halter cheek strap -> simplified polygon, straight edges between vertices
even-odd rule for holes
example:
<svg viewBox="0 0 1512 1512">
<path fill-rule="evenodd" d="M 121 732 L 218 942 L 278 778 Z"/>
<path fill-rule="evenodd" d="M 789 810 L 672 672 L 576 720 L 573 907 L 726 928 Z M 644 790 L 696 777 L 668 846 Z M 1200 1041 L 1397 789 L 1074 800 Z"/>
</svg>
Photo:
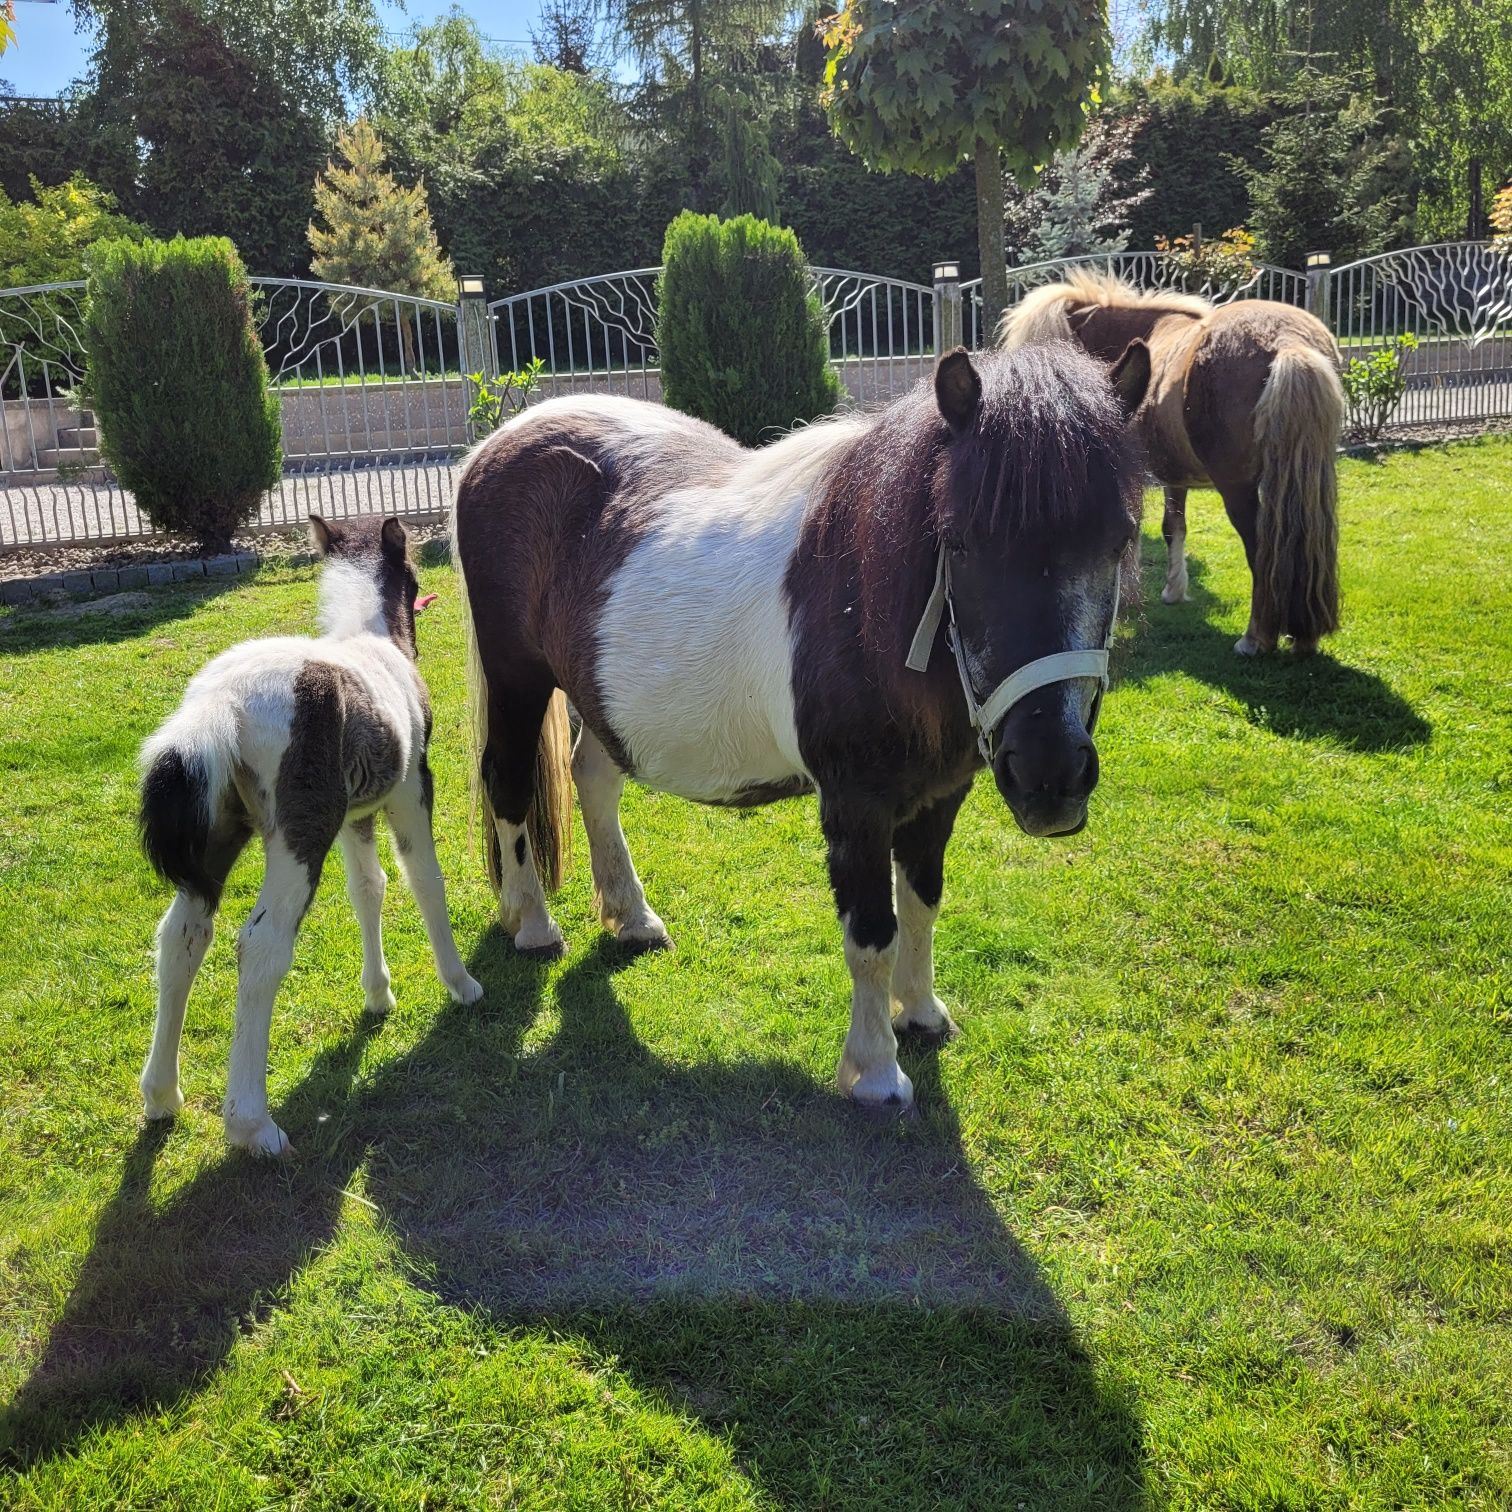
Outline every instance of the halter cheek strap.
<svg viewBox="0 0 1512 1512">
<path fill-rule="evenodd" d="M 934 585 L 904 663 L 911 670 L 923 672 L 927 667 L 942 618 L 949 612 L 948 641 L 953 653 L 971 725 L 976 732 L 979 751 L 988 766 L 993 761 L 992 736 L 1013 705 L 1033 691 L 1056 682 L 1081 678 L 1096 678 L 1104 691 L 1108 684 L 1108 649 L 1061 651 L 1024 664 L 999 683 L 983 702 L 978 703 L 957 626 L 950 584 L 947 546 L 941 543 Z M 1119 590 L 1115 584 L 1115 607 Z"/>
</svg>

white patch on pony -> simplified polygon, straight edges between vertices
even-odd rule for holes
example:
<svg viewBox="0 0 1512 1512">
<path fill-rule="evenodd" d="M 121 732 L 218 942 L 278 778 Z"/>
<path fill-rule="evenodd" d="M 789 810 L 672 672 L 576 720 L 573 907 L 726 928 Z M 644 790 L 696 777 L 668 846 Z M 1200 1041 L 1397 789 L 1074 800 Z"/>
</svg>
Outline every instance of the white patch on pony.
<svg viewBox="0 0 1512 1512">
<path fill-rule="evenodd" d="M 896 1037 L 891 1022 L 891 988 L 899 952 L 897 937 L 883 949 L 859 946 L 852 937 L 848 918 L 845 927 L 845 955 L 853 983 L 852 1020 L 836 1075 L 840 1090 L 864 1105 L 898 1104 L 905 1107 L 913 1102 L 912 1082 L 898 1065 Z"/>
<path fill-rule="evenodd" d="M 939 910 L 924 903 L 911 886 L 902 867 L 895 868 L 896 908 L 899 930 L 898 953 L 892 976 L 892 995 L 898 1006 L 892 1022 L 895 1033 L 911 1029 L 946 1036 L 955 1032 L 956 1027 L 945 1006 L 934 992 L 932 950 L 933 930 Z"/>
<path fill-rule="evenodd" d="M 865 422 L 848 419 L 808 427 L 743 458 L 726 480 L 669 494 L 659 502 L 657 523 L 634 547 L 612 579 L 598 630 L 597 676 L 609 721 L 635 761 L 637 777 L 650 786 L 701 801 L 731 800 L 749 786 L 809 777 L 798 750 L 792 691 L 792 641 L 785 581 L 814 484 L 836 452 L 856 439 Z"/>
<path fill-rule="evenodd" d="M 388 638 L 388 628 L 375 576 L 354 562 L 339 558 L 326 559 L 322 567 L 318 591 L 318 620 L 325 636 L 345 637 L 363 633 Z"/>
<path fill-rule="evenodd" d="M 1172 535 L 1168 543 L 1168 557 L 1166 582 L 1162 592 L 1162 601 L 1169 605 L 1187 600 L 1189 584 L 1185 553 L 1185 529 Z"/>
</svg>

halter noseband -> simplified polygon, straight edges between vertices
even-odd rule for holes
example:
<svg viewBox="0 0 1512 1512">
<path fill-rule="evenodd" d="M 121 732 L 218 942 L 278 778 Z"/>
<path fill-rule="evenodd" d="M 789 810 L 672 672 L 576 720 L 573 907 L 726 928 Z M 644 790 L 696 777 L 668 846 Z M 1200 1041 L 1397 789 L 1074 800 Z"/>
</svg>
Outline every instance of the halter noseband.
<svg viewBox="0 0 1512 1512">
<path fill-rule="evenodd" d="M 947 639 L 954 657 L 971 725 L 976 732 L 978 749 L 989 768 L 993 762 L 992 736 L 1013 705 L 1031 692 L 1055 682 L 1086 677 L 1097 678 L 1101 690 L 1108 688 L 1108 649 L 1059 651 L 1024 664 L 999 683 L 984 701 L 978 702 L 966 662 L 951 592 L 948 548 L 943 541 L 939 550 L 935 582 L 909 650 L 904 666 L 919 673 L 926 670 L 943 615 L 948 611 Z M 1115 620 L 1119 589 L 1115 581 Z"/>
</svg>

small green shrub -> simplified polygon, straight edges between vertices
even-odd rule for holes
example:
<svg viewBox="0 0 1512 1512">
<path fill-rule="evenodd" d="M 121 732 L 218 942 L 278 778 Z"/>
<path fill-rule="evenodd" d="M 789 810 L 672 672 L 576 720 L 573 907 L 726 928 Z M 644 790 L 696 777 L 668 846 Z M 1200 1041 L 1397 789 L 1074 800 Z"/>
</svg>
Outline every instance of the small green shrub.
<svg viewBox="0 0 1512 1512">
<path fill-rule="evenodd" d="M 1367 360 L 1355 358 L 1345 364 L 1341 376 L 1348 409 L 1348 425 L 1351 432 L 1367 439 L 1377 438 L 1395 410 L 1406 390 L 1406 376 L 1401 366 L 1400 353 L 1415 349 L 1418 344 L 1415 334 L 1407 333 L 1397 337 L 1394 344 L 1378 351 Z"/>
<path fill-rule="evenodd" d="M 234 246 L 224 238 L 179 239 L 167 242 L 108 241 L 96 247 L 91 257 L 84 334 L 88 363 L 84 388 L 101 428 L 101 449 L 122 483 L 155 526 L 197 538 L 205 547 L 225 549 L 233 531 L 256 513 L 261 493 L 277 481 L 282 460 L 279 400 L 269 392 L 266 362 L 252 321 L 246 273 Z"/>
<path fill-rule="evenodd" d="M 756 445 L 795 424 L 833 411 L 841 385 L 828 360 L 827 326 L 795 234 L 747 215 L 728 220 L 684 212 L 669 225 L 665 238 L 657 326 L 663 397 L 669 405 L 711 422 L 747 446 Z"/>
<path fill-rule="evenodd" d="M 471 394 L 468 412 L 469 435 L 476 440 L 488 435 L 507 419 L 520 412 L 539 388 L 545 359 L 534 357 L 522 369 L 490 378 L 481 371 L 466 375 Z"/>
</svg>

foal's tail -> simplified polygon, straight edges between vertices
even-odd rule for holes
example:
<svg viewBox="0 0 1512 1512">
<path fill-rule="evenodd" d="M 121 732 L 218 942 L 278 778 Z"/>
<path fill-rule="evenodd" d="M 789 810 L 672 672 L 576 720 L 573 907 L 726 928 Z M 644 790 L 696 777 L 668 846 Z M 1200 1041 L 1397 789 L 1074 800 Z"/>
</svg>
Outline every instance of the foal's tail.
<svg viewBox="0 0 1512 1512">
<path fill-rule="evenodd" d="M 231 787 L 236 756 L 236 720 L 232 711 L 207 699 L 184 704 L 144 745 L 141 755 L 142 775 L 139 816 L 140 838 L 146 857 L 160 878 L 214 906 L 219 900 L 222 883 L 207 864 L 213 832 L 227 792 Z"/>
<path fill-rule="evenodd" d="M 1333 363 L 1314 347 L 1299 344 L 1283 346 L 1274 357 L 1254 414 L 1255 437 L 1261 460 L 1255 577 L 1257 618 L 1278 634 L 1291 634 L 1298 642 L 1311 643 L 1338 627 L 1336 448 L 1345 408 L 1342 388 Z"/>
<path fill-rule="evenodd" d="M 571 735 L 565 694 L 558 688 L 549 699 L 537 741 L 532 799 L 525 823 L 538 874 L 547 892 L 559 888 L 570 856 L 572 812 Z M 472 740 L 470 775 L 473 814 L 482 814 L 484 859 L 488 878 L 495 895 L 501 891 L 502 875 L 495 812 L 481 772 L 481 757 L 488 743 L 490 688 L 480 654 L 461 556 L 457 549 L 456 504 L 451 515 L 452 558 L 461 599 L 466 639 L 466 681 Z"/>
</svg>

